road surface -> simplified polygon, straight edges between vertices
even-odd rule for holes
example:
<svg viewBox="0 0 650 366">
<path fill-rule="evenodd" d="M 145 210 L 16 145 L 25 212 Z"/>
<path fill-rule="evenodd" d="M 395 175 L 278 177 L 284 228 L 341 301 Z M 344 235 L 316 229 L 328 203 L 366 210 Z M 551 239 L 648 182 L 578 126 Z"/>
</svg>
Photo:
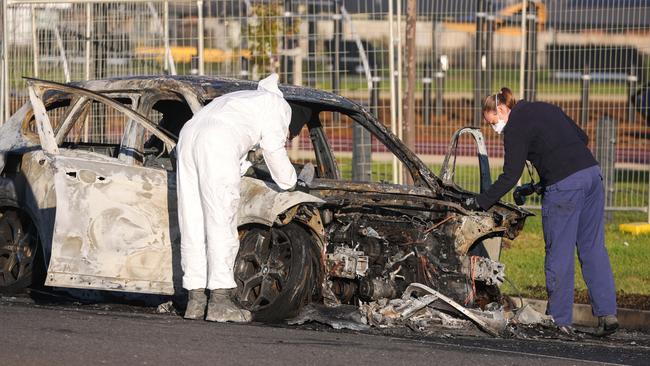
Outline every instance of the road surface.
<svg viewBox="0 0 650 366">
<path fill-rule="evenodd" d="M 650 361 L 650 336 L 646 334 L 623 332 L 610 341 L 592 339 L 580 341 L 496 339 L 484 336 L 463 336 L 446 334 L 424 338 L 415 334 L 399 336 L 391 336 L 376 330 L 369 332 L 339 331 L 317 325 L 294 327 L 283 325 L 272 326 L 256 323 L 244 325 L 210 323 L 203 321 L 187 321 L 176 315 L 156 314 L 152 308 L 105 304 L 95 305 L 83 305 L 72 303 L 58 303 L 38 304 L 27 297 L 0 297 L 0 365 L 141 365 L 409 365 L 554 365 L 587 365 L 608 363 L 615 364 L 647 365 Z"/>
</svg>

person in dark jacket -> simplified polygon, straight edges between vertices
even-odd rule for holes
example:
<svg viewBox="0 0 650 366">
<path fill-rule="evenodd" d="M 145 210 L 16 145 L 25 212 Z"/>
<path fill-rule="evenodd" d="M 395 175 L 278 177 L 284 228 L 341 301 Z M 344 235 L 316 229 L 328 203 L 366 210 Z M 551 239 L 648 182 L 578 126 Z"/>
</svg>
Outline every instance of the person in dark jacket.
<svg viewBox="0 0 650 366">
<path fill-rule="evenodd" d="M 599 324 L 595 334 L 603 336 L 613 333 L 618 327 L 616 316 L 616 294 L 609 256 L 604 244 L 604 190 L 600 168 L 587 146 L 589 137 L 558 106 L 542 102 L 515 101 L 510 89 L 504 87 L 498 92 L 485 98 L 483 105 L 483 117 L 497 133 L 503 136 L 505 154 L 503 172 L 487 190 L 468 203 L 469 208 L 487 210 L 515 186 L 525 168 L 526 160 L 531 162 L 539 174 L 544 191 L 542 201 L 542 220 L 546 254 L 545 269 L 548 304 L 547 310 L 561 331 L 572 333 L 572 308 L 574 296 L 574 259 L 576 247 L 591 301 L 593 314 L 599 318 Z"/>
</svg>

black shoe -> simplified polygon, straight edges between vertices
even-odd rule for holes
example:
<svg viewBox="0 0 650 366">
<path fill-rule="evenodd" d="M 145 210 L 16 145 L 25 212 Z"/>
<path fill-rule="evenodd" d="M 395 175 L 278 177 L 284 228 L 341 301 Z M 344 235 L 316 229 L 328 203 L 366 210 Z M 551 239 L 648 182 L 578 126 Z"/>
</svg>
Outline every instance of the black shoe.
<svg viewBox="0 0 650 366">
<path fill-rule="evenodd" d="M 615 315 L 608 315 L 606 316 L 602 316 L 598 317 L 598 325 L 594 334 L 599 337 L 604 337 L 613 334 L 619 328 L 619 324 Z"/>
</svg>

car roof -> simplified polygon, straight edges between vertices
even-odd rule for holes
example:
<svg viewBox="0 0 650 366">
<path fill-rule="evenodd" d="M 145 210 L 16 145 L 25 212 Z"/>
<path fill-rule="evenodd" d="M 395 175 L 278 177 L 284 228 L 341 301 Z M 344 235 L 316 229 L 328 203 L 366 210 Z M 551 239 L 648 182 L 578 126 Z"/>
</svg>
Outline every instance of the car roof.
<svg viewBox="0 0 650 366">
<path fill-rule="evenodd" d="M 253 90 L 257 88 L 257 81 L 221 77 L 203 76 L 150 76 L 138 76 L 118 77 L 74 83 L 79 86 L 95 91 L 140 90 L 150 88 L 158 88 L 173 87 L 179 83 L 190 89 L 205 102 L 228 93 L 243 90 Z M 291 102 L 320 105 L 326 109 L 339 110 L 361 113 L 363 109 L 360 105 L 344 97 L 328 92 L 307 87 L 282 84 L 280 88 L 286 100 Z"/>
</svg>

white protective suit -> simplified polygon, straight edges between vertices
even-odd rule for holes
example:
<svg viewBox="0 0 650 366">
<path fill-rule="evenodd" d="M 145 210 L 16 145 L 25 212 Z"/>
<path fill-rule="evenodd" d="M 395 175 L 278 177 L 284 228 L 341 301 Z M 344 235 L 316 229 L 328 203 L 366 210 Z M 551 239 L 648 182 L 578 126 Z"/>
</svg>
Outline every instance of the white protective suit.
<svg viewBox="0 0 650 366">
<path fill-rule="evenodd" d="M 247 154 L 257 143 L 263 151 L 263 156 L 273 179 L 279 187 L 286 190 L 293 187 L 297 180 L 295 169 L 290 162 L 285 147 L 292 110 L 277 85 L 278 75 L 273 74 L 259 82 L 257 90 L 240 91 L 227 94 L 215 99 L 198 112 L 181 130 L 177 146 L 178 168 L 177 183 L 179 222 L 181 234 L 181 262 L 183 270 L 183 287 L 189 290 L 202 288 L 213 289 L 235 288 L 233 269 L 239 246 L 237 226 L 237 217 L 240 195 L 240 180 L 248 165 Z"/>
</svg>

